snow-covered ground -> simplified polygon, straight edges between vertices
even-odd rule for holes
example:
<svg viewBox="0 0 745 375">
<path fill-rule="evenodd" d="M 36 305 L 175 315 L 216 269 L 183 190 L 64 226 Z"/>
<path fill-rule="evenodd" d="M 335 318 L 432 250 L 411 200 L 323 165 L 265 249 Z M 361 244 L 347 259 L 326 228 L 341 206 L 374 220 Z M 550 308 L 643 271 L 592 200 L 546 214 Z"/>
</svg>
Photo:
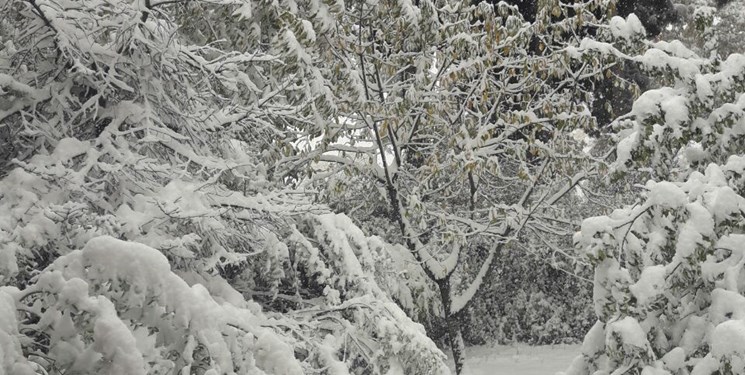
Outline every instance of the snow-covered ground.
<svg viewBox="0 0 745 375">
<path fill-rule="evenodd" d="M 580 351 L 580 345 L 529 346 L 525 345 L 517 345 L 513 346 L 482 346 L 467 348 L 467 358 L 465 375 L 553 375 L 557 372 L 566 370 L 574 358 Z M 451 368 L 454 366 L 451 359 Z"/>
</svg>

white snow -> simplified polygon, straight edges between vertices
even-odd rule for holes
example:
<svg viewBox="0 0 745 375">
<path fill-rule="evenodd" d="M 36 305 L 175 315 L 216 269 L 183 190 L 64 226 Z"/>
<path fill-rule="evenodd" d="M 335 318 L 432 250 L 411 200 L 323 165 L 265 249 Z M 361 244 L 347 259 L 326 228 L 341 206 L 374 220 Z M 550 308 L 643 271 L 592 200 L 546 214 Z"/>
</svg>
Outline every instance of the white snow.
<svg viewBox="0 0 745 375">
<path fill-rule="evenodd" d="M 610 20 L 609 25 L 611 33 L 617 38 L 622 38 L 628 40 L 630 40 L 636 36 L 643 35 L 644 31 L 644 27 L 636 15 L 632 13 L 625 19 L 621 17 L 617 16 L 614 17 Z"/>
<path fill-rule="evenodd" d="M 239 17 L 239 20 L 246 19 L 250 19 L 253 15 L 251 2 L 244 2 L 240 7 L 234 11 L 233 15 Z"/>
<path fill-rule="evenodd" d="M 90 146 L 89 142 L 84 142 L 74 138 L 64 138 L 59 141 L 56 148 L 51 156 L 55 159 L 59 161 L 66 161 L 76 156 L 86 153 Z"/>
<path fill-rule="evenodd" d="M 676 256 L 683 258 L 691 256 L 699 244 L 704 244 L 704 236 L 708 236 L 712 234 L 714 230 L 714 222 L 710 212 L 698 203 L 692 203 L 685 206 L 690 214 L 688 221 L 681 228 L 676 246 Z"/>
<path fill-rule="evenodd" d="M 720 324 L 715 328 L 712 336 L 711 349 L 711 353 L 717 357 L 723 357 L 735 355 L 741 355 L 745 354 L 745 323 L 741 320 L 730 320 Z"/>
<path fill-rule="evenodd" d="M 729 218 L 734 214 L 745 208 L 738 204 L 742 198 L 731 188 L 729 186 L 725 186 L 715 190 L 715 191 L 711 193 L 710 200 L 710 209 L 718 223 Z"/>
<path fill-rule="evenodd" d="M 22 352 L 19 339 L 20 335 L 17 328 L 17 321 L 13 298 L 10 294 L 6 293 L 11 288 L 0 287 L 0 374 L 4 374 L 6 370 L 11 370 L 9 374 L 35 374 L 28 366 Z"/>
<path fill-rule="evenodd" d="M 714 96 L 714 93 L 710 83 L 703 75 L 697 75 L 695 79 L 696 87 L 696 92 L 699 99 L 703 102 L 707 101 Z"/>
<path fill-rule="evenodd" d="M 677 208 L 683 205 L 687 202 L 687 195 L 676 184 L 664 181 L 662 182 L 654 183 L 650 181 L 646 186 L 649 190 L 648 197 L 648 202 L 651 204 L 655 204 L 669 208 Z"/>
<path fill-rule="evenodd" d="M 549 375 L 556 374 L 565 370 L 569 367 L 573 360 L 580 352 L 580 345 L 530 346 L 519 344 L 509 346 L 505 345 L 491 346 L 487 345 L 466 348 L 466 364 L 462 375 Z M 454 370 L 454 366 L 450 358 L 450 367 Z"/>
<path fill-rule="evenodd" d="M 617 321 L 608 324 L 609 329 L 607 333 L 609 335 L 612 333 L 617 333 L 620 337 L 623 344 L 627 344 L 637 348 L 645 348 L 650 344 L 647 340 L 646 334 L 636 319 L 627 316 Z M 610 338 L 606 338 L 607 342 Z"/>
<path fill-rule="evenodd" d="M 741 173 L 745 170 L 745 156 L 733 155 L 728 158 L 727 164 L 726 162 L 725 166 L 721 168 L 726 171 L 731 171 Z"/>
<path fill-rule="evenodd" d="M 639 280 L 628 288 L 637 299 L 637 300 L 640 305 L 646 304 L 652 300 L 664 291 L 666 270 L 663 265 L 656 265 L 644 269 Z"/>
<path fill-rule="evenodd" d="M 718 369 L 720 364 L 718 360 L 714 358 L 710 353 L 701 360 L 697 362 L 692 371 L 690 375 L 709 375 L 714 373 Z"/>
<path fill-rule="evenodd" d="M 616 149 L 617 160 L 618 168 L 623 169 L 623 164 L 630 160 L 631 160 L 631 152 L 638 146 L 639 142 L 639 135 L 638 131 L 634 131 L 627 136 L 621 139 L 618 143 Z"/>
<path fill-rule="evenodd" d="M 665 367 L 673 371 L 677 371 L 685 365 L 686 354 L 684 349 L 680 347 L 676 347 L 664 355 L 662 359 L 665 365 Z"/>
<path fill-rule="evenodd" d="M 719 288 L 712 291 L 711 296 L 711 305 L 709 314 L 712 323 L 717 324 L 732 319 L 745 319 L 745 298 L 737 292 L 720 289 Z"/>
<path fill-rule="evenodd" d="M 604 325 L 601 321 L 597 321 L 586 335 L 583 341 L 581 348 L 581 353 L 585 356 L 592 357 L 601 352 L 605 349 L 605 342 Z"/>
<path fill-rule="evenodd" d="M 650 90 L 642 94 L 634 103 L 632 107 L 632 112 L 639 122 L 642 122 L 648 118 L 661 115 L 660 110 L 665 111 L 665 119 L 668 120 L 667 116 L 667 112 L 673 112 L 669 120 L 684 121 L 688 111 L 685 107 L 685 102 L 680 100 L 678 91 L 672 88 L 666 87 L 660 89 Z M 675 116 L 676 113 L 680 113 L 682 116 Z"/>
</svg>

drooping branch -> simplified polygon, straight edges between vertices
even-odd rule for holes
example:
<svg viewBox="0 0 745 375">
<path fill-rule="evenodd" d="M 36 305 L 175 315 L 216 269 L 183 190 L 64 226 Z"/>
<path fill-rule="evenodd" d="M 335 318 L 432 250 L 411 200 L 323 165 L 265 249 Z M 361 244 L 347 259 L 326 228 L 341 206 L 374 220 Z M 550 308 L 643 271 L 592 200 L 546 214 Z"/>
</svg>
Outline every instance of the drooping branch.
<svg viewBox="0 0 745 375">
<path fill-rule="evenodd" d="M 47 27 L 51 29 L 55 34 L 59 32 L 57 30 L 55 27 L 51 22 L 49 18 L 48 18 L 40 7 L 36 2 L 36 0 L 25 0 L 33 7 L 34 11 L 33 13 L 37 15 L 44 23 Z"/>
<path fill-rule="evenodd" d="M 462 294 L 456 295 L 451 297 L 452 301 L 450 308 L 450 314 L 454 315 L 458 314 L 469 306 L 475 295 L 479 290 L 483 284 L 483 282 L 489 278 L 495 268 L 494 263 L 497 256 L 507 242 L 505 241 L 497 241 L 489 251 L 486 260 L 482 264 L 476 276 L 467 289 Z M 507 227 L 504 232 L 505 237 L 509 235 L 511 231 L 509 227 Z"/>
</svg>

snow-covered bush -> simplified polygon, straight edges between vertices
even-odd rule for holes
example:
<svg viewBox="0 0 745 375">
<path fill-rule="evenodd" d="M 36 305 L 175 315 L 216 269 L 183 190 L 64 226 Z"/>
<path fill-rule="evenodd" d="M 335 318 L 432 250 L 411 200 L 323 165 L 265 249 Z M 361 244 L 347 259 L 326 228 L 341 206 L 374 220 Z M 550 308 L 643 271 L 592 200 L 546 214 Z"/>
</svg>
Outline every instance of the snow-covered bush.
<svg viewBox="0 0 745 375">
<path fill-rule="evenodd" d="M 615 210 L 610 215 L 586 219 L 575 239 L 584 256 L 595 265 L 594 304 L 598 321 L 585 338 L 581 355 L 573 363 L 567 374 L 727 374 L 742 373 L 745 360 L 743 345 L 745 338 L 745 289 L 745 184 L 745 55 L 732 55 L 723 60 L 700 58 L 677 42 L 657 42 L 642 56 L 628 58 L 661 75 L 660 80 L 669 86 L 649 91 L 639 96 L 629 117 L 621 119 L 615 171 L 621 172 L 631 168 L 642 168 L 652 180 L 638 186 L 642 196 L 636 204 Z"/>
<path fill-rule="evenodd" d="M 91 239 L 82 250 L 75 250 L 58 258 L 23 290 L 4 286 L 0 291 L 9 311 L 3 311 L 2 336 L 9 349 L 3 369 L 44 367 L 47 371 L 120 374 L 187 373 L 236 373 L 303 374 L 315 367 L 328 367 L 345 374 L 349 367 L 356 373 L 380 373 L 390 369 L 415 373 L 446 371 L 438 355 L 428 357 L 426 353 L 440 353 L 419 325 L 413 324 L 362 269 L 347 242 L 353 239 L 342 236 L 328 243 L 340 255 L 343 265 L 353 268 L 347 281 L 350 290 L 324 290 L 327 302 L 320 302 L 280 315 L 263 313 L 260 305 L 244 299 L 242 295 L 218 278 L 191 285 L 172 271 L 167 258 L 159 251 L 144 245 L 103 236 Z M 358 236 L 357 249 L 364 251 L 367 244 L 376 240 Z M 338 265 L 327 265 L 338 275 L 343 273 Z M 335 216 L 331 215 L 316 220 L 334 221 Z M 20 321 L 16 320 L 15 307 L 20 313 Z M 18 352 L 23 347 L 26 358 Z"/>
<path fill-rule="evenodd" d="M 191 286 L 171 271 L 167 258 L 157 250 L 144 245 L 101 236 L 90 240 L 82 250 L 75 250 L 57 259 L 34 279 L 33 283 L 23 290 L 4 288 L 23 317 L 20 326 L 29 342 L 25 343 L 29 359 L 54 372 L 129 374 L 169 373 L 176 371 L 187 373 L 272 373 L 303 374 L 302 367 L 294 355 L 292 344 L 272 329 L 278 324 L 262 314 L 259 305 L 245 301 L 239 293 L 227 286 L 213 296 L 202 283 Z"/>
</svg>

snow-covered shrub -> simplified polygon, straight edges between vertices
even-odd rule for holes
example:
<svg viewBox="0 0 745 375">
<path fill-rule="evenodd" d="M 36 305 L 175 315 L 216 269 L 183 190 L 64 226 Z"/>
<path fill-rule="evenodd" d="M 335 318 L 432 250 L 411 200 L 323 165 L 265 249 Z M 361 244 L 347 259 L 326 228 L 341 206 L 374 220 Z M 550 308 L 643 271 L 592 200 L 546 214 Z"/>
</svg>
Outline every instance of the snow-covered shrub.
<svg viewBox="0 0 745 375">
<path fill-rule="evenodd" d="M 413 373 L 447 372 L 442 354 L 426 336 L 422 327 L 412 322 L 377 285 L 372 274 L 363 271 L 353 250 L 370 251 L 366 244 L 379 242 L 352 230 L 353 238 L 332 230 L 338 238 L 329 241 L 322 256 L 329 259 L 336 253 L 337 262 L 316 259 L 316 277 L 345 277 L 346 288 L 341 291 L 327 286 L 319 300 L 306 299 L 302 307 L 282 314 L 263 313 L 260 305 L 248 300 L 218 277 L 190 285 L 172 270 L 167 258 L 159 251 L 145 245 L 102 236 L 93 238 L 80 250 L 74 250 L 58 258 L 21 290 L 10 287 L 0 288 L 0 296 L 5 301 L 0 336 L 7 352 L 4 368 L 40 366 L 48 371 L 122 374 L 171 373 L 175 370 L 187 373 L 235 373 L 302 374 L 314 368 L 329 367 L 345 373 L 381 373 L 391 369 Z M 315 220 L 329 222 L 344 220 L 328 214 Z M 321 255 L 317 248 L 307 249 L 311 257 Z M 362 241 L 351 246 L 348 241 Z"/>
<path fill-rule="evenodd" d="M 223 294 L 211 295 L 201 283 L 190 286 L 173 272 L 167 259 L 161 252 L 144 245 L 102 236 L 89 240 L 82 250 L 75 250 L 58 258 L 25 289 L 11 292 L 23 319 L 20 326 L 33 341 L 26 344 L 29 357 L 46 368 L 61 372 L 128 374 L 170 373 L 176 371 L 187 373 L 270 373 L 302 374 L 303 370 L 293 351 L 292 342 L 275 332 L 279 323 L 263 315 L 259 306 L 243 299 L 240 294 L 228 287 L 222 289 Z"/>
<path fill-rule="evenodd" d="M 620 130 L 615 171 L 641 167 L 653 179 L 640 186 L 641 198 L 636 204 L 615 210 L 610 215 L 586 219 L 575 239 L 584 256 L 596 266 L 593 299 L 598 321 L 585 337 L 581 355 L 573 363 L 567 374 L 727 374 L 742 373 L 745 362 L 743 347 L 745 316 L 745 197 L 745 143 L 745 55 L 732 55 L 723 60 L 699 58 L 677 42 L 657 42 L 642 56 L 628 58 L 662 75 L 661 81 L 670 85 L 643 93 L 635 103 L 631 115 L 619 121 Z"/>
</svg>

